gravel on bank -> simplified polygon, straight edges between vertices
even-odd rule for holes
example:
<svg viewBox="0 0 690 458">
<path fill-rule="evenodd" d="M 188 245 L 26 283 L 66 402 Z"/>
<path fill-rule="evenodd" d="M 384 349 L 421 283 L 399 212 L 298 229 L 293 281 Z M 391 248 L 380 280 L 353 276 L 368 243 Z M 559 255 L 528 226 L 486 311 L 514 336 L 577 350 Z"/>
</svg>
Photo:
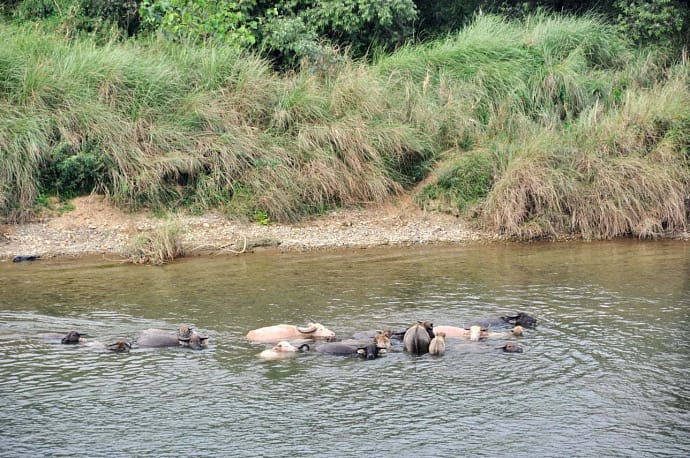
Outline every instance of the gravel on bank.
<svg viewBox="0 0 690 458">
<path fill-rule="evenodd" d="M 201 215 L 172 215 L 158 219 L 148 212 L 126 213 L 108 204 L 102 196 L 89 196 L 73 200 L 74 210 L 26 224 L 0 226 L 0 260 L 11 260 L 14 256 L 35 255 L 47 258 L 63 258 L 102 254 L 111 257 L 123 256 L 136 236 L 173 220 L 181 229 L 181 239 L 186 255 L 195 255 L 245 253 L 261 247 L 290 251 L 353 247 L 398 246 L 440 243 L 456 243 L 496 239 L 497 237 L 469 229 L 456 217 L 435 212 L 425 212 L 409 205 L 393 204 L 354 210 L 342 210 L 293 225 L 277 224 L 262 225 L 250 222 L 232 221 L 217 213 Z"/>
</svg>

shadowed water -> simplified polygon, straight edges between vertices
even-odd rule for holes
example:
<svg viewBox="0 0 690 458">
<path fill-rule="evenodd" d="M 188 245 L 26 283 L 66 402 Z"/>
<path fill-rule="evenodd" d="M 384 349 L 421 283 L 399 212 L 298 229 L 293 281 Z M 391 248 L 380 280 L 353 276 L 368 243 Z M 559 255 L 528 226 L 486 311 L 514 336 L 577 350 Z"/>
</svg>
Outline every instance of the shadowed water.
<svg viewBox="0 0 690 458">
<path fill-rule="evenodd" d="M 247 256 L 184 260 L 159 269 L 105 262 L 0 263 L 0 455 L 5 456 L 297 456 L 365 456 L 374 453 L 384 456 L 687 456 L 690 452 L 690 243 L 679 242 L 612 242 L 367 250 L 306 254 L 255 254 Z M 261 361 L 256 355 L 269 346 L 244 341 L 247 330 L 272 324 L 320 321 L 341 336 L 384 327 L 403 328 L 419 319 L 460 326 L 474 317 L 524 310 L 540 319 L 519 341 L 525 353 L 508 355 L 499 350 L 505 338 L 475 342 L 448 339 L 444 357 L 412 356 L 399 350 L 373 361 L 308 353 L 284 361 Z M 178 324 L 190 324 L 211 338 L 209 348 L 200 352 L 181 348 L 135 349 L 126 355 L 106 352 L 99 344 L 155 327 L 173 330 Z M 73 328 L 89 334 L 89 345 L 65 346 L 49 333 L 65 333 Z"/>
</svg>

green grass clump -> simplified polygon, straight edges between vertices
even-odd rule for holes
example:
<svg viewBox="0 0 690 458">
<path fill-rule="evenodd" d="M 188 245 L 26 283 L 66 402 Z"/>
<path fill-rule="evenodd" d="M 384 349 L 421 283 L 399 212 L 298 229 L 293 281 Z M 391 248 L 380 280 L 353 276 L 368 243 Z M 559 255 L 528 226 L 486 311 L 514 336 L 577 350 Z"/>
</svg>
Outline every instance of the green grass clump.
<svg viewBox="0 0 690 458">
<path fill-rule="evenodd" d="M 163 225 L 159 227 L 136 236 L 126 251 L 126 257 L 135 264 L 162 265 L 171 262 L 175 259 L 184 256 L 184 250 L 181 241 L 182 230 L 179 224 L 172 222 Z"/>
</svg>

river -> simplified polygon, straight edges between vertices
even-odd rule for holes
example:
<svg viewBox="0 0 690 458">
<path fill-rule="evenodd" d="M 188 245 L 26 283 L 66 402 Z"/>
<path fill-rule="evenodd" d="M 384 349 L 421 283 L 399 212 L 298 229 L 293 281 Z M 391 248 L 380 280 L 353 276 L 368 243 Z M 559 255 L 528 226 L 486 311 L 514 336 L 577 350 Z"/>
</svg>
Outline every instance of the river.
<svg viewBox="0 0 690 458">
<path fill-rule="evenodd" d="M 184 259 L 163 267 L 134 266 L 106 260 L 52 261 L 0 264 L 0 456 L 260 456 L 283 457 L 328 455 L 340 457 L 381 456 L 690 456 L 690 242 L 615 242 L 544 244 L 502 244 L 350 250 L 309 253 L 258 253 L 240 256 Z M 450 338 L 445 356 L 410 356 L 396 345 L 389 354 L 372 361 L 308 352 L 287 360 L 263 361 L 256 356 L 269 345 L 247 342 L 243 337 L 250 329 L 274 324 L 319 321 L 344 338 L 358 331 L 405 327 L 418 320 L 461 326 L 473 318 L 521 310 L 535 316 L 539 323 L 521 338 L 497 338 L 474 342 Z M 136 348 L 125 354 L 103 351 L 96 343 L 126 337 L 133 339 L 146 328 L 174 329 L 188 323 L 210 338 L 207 350 Z M 92 344 L 67 346 L 46 338 L 45 333 L 65 333 L 73 328 L 87 334 Z M 517 340 L 524 353 L 503 353 L 500 348 L 508 340 Z"/>
</svg>

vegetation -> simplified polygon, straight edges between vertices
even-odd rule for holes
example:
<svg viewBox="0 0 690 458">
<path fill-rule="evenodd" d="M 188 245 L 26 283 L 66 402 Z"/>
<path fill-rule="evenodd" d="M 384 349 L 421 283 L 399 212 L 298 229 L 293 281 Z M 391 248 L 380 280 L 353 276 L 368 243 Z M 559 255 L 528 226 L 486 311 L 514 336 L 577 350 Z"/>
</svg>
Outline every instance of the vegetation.
<svg viewBox="0 0 690 458">
<path fill-rule="evenodd" d="M 3 22 L 0 28 L 0 214 L 7 222 L 30 219 L 38 199 L 48 194 L 66 198 L 96 190 L 126 208 L 186 208 L 199 212 L 215 207 L 263 223 L 292 221 L 335 207 L 382 201 L 427 179 L 415 199 L 422 205 L 465 214 L 486 228 L 519 238 L 567 237 L 606 238 L 621 236 L 654 237 L 685 229 L 690 215 L 690 75 L 684 53 L 658 40 L 685 36 L 686 16 L 680 3 L 657 0 L 654 4 L 676 8 L 669 23 L 668 9 L 648 10 L 647 25 L 634 24 L 647 34 L 634 35 L 622 19 L 616 22 L 590 14 L 577 16 L 509 11 L 512 17 L 480 14 L 460 30 L 424 43 L 406 44 L 384 20 L 408 22 L 416 14 L 431 14 L 408 1 L 386 2 L 388 10 L 372 9 L 370 15 L 343 15 L 342 31 L 311 2 L 292 2 L 293 10 L 281 10 L 272 23 L 253 13 L 263 2 L 206 2 L 237 5 L 237 9 L 186 9 L 207 16 L 174 21 L 168 10 L 143 14 L 144 8 L 163 7 L 155 2 L 143 2 L 139 10 L 145 26 L 166 33 L 122 40 L 107 30 L 133 8 L 86 14 L 103 20 L 65 29 L 65 15 L 84 16 L 75 6 L 95 3 L 60 0 L 43 7 L 60 10 L 58 25 Z M 349 48 L 362 55 L 375 42 L 392 52 L 372 52 L 367 60 L 353 58 L 328 43 L 345 44 L 362 28 L 370 32 L 365 41 Z M 284 50 L 267 30 L 277 30 L 289 21 L 311 40 L 284 39 Z M 164 260 L 175 250 L 172 236 L 165 243 L 143 242 L 142 260 L 162 251 Z M 4 2 L 17 18 L 40 14 L 29 8 L 31 2 Z M 297 43 L 317 43 L 319 52 L 308 59 L 296 51 Z M 655 48 L 637 47 L 630 38 L 657 39 Z M 293 71 L 276 71 L 276 61 L 293 65 Z M 455 29 L 438 18 L 436 32 Z M 635 1 L 618 9 L 633 15 Z M 212 19 L 214 12 L 232 15 Z M 169 8 L 186 2 L 165 2 Z M 123 8 L 126 2 L 107 2 Z"/>
<path fill-rule="evenodd" d="M 181 229 L 178 224 L 171 222 L 137 236 L 133 241 L 127 252 L 127 256 L 130 262 L 137 264 L 162 265 L 184 256 L 184 252 L 181 241 Z"/>
</svg>

